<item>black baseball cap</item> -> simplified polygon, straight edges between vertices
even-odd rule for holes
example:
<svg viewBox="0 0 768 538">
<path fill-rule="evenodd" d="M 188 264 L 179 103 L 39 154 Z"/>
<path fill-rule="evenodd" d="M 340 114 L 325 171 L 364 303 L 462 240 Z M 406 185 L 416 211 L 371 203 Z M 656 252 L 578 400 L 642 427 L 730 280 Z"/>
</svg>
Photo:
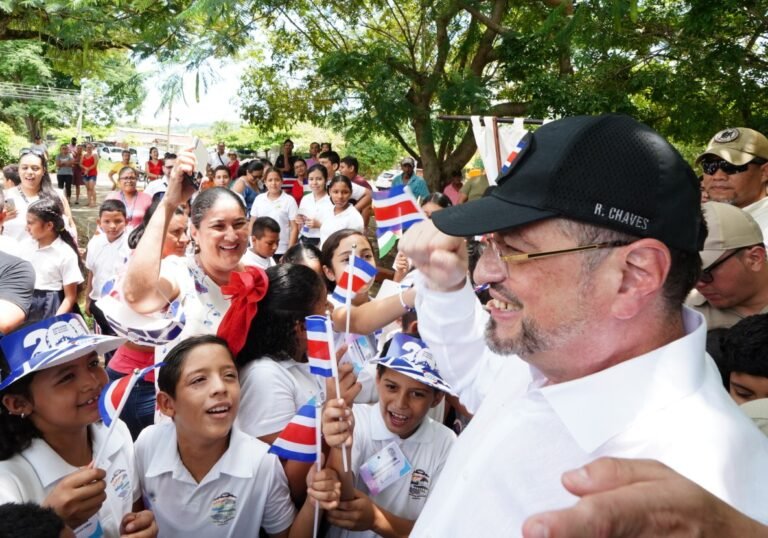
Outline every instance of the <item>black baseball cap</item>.
<svg viewBox="0 0 768 538">
<path fill-rule="evenodd" d="M 528 143 L 513 162 L 511 167 L 482 198 L 435 212 L 431 218 L 439 230 L 449 235 L 470 236 L 504 230 L 555 217 L 563 217 L 621 231 L 635 236 L 656 238 L 670 247 L 692 253 L 700 251 L 706 234 L 701 213 L 699 181 L 692 169 L 672 145 L 651 128 L 627 116 L 607 114 L 595 116 L 575 116 L 547 123 L 532 133 Z"/>
</svg>

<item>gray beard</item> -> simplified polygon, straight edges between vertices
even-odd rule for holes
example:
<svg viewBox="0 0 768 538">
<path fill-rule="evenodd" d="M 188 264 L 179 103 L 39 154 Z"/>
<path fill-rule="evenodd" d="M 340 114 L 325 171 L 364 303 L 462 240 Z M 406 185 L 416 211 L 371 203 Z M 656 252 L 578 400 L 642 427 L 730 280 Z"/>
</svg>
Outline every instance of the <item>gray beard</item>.
<svg viewBox="0 0 768 538">
<path fill-rule="evenodd" d="M 485 331 L 485 340 L 490 349 L 495 353 L 501 355 L 511 355 L 515 354 L 523 358 L 527 357 L 550 347 L 551 342 L 542 334 L 536 323 L 530 320 L 524 320 L 522 321 L 520 334 L 513 338 L 506 339 L 502 339 L 496 334 L 497 322 L 491 317 L 487 323 Z"/>
</svg>

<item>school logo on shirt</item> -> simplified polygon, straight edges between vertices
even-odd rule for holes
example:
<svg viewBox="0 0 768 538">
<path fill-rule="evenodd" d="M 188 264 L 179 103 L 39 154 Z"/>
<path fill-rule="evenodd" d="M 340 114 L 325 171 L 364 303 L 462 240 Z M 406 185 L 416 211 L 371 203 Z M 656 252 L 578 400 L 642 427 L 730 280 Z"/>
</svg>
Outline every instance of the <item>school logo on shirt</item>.
<svg viewBox="0 0 768 538">
<path fill-rule="evenodd" d="M 237 497 L 231 493 L 225 492 L 218 496 L 212 501 L 210 517 L 214 524 L 221 526 L 225 525 L 235 517 L 236 511 L 236 501 Z"/>
<path fill-rule="evenodd" d="M 131 486 L 129 477 L 127 471 L 124 469 L 117 469 L 111 476 L 110 483 L 113 490 L 120 499 L 125 499 L 131 492 Z"/>
<path fill-rule="evenodd" d="M 427 472 L 422 469 L 415 469 L 411 476 L 411 481 L 409 489 L 409 497 L 414 500 L 425 499 L 429 492 L 430 478 Z"/>
</svg>

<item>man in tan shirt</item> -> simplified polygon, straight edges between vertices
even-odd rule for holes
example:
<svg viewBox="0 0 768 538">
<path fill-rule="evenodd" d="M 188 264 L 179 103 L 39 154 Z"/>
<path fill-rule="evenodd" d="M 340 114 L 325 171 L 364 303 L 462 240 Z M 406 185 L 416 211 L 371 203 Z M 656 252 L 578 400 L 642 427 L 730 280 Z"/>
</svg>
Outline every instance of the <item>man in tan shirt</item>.
<svg viewBox="0 0 768 538">
<path fill-rule="evenodd" d="M 694 291 L 688 297 L 687 304 L 702 313 L 707 320 L 708 330 L 729 328 L 745 317 L 756 314 L 768 312 L 768 264 L 762 231 L 753 217 L 743 210 L 733 205 L 716 202 L 707 202 L 702 206 L 709 233 L 701 253 L 703 271 Z"/>
</svg>

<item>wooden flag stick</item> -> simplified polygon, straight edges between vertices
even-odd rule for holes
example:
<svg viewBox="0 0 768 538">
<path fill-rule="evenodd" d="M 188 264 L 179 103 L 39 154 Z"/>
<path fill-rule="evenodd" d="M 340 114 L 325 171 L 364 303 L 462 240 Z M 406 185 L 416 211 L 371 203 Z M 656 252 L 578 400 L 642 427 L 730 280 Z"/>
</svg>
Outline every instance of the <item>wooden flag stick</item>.
<svg viewBox="0 0 768 538">
<path fill-rule="evenodd" d="M 334 380 L 336 393 L 336 398 L 342 398 L 341 394 L 339 381 L 338 368 L 335 345 L 331 323 L 330 311 L 326 311 L 326 329 L 328 337 L 331 357 L 331 361 L 332 375 Z M 343 469 L 344 473 L 349 472 L 349 468 L 346 449 L 343 445 L 341 450 L 342 454 Z M 340 416 L 339 421 L 344 420 Z"/>
</svg>

